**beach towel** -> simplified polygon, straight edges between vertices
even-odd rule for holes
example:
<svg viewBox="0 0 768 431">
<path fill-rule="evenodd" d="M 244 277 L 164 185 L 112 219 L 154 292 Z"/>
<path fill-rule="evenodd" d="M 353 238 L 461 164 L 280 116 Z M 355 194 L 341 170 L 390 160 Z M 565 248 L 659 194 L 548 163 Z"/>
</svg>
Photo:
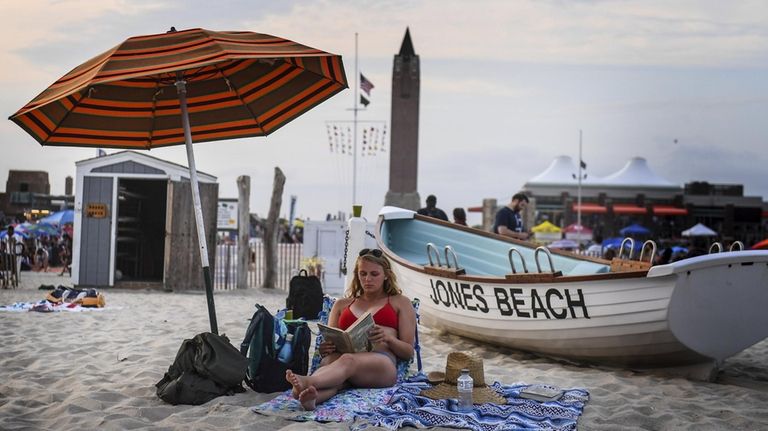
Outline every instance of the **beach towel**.
<svg viewBox="0 0 768 431">
<path fill-rule="evenodd" d="M 369 411 L 358 411 L 354 418 L 359 419 L 351 429 L 360 430 L 376 426 L 392 430 L 407 426 L 413 426 L 418 428 L 443 427 L 482 431 L 535 430 L 575 430 L 580 416 L 590 396 L 585 389 L 567 389 L 559 400 L 544 403 L 519 397 L 520 391 L 531 385 L 522 383 L 504 385 L 496 382 L 489 386 L 507 399 L 507 405 L 490 404 L 476 404 L 471 412 L 459 412 L 457 400 L 434 400 L 418 395 L 420 391 L 431 387 L 422 375 L 408 382 L 401 384 L 386 405 L 379 405 Z"/>
<path fill-rule="evenodd" d="M 17 312 L 26 312 L 30 311 L 41 312 L 58 312 L 63 311 L 72 312 L 95 311 L 101 311 L 106 309 L 106 307 L 97 308 L 91 307 L 83 307 L 82 305 L 75 303 L 66 303 L 54 304 L 46 300 L 41 300 L 37 302 L 19 302 L 9 305 L 0 306 L 0 311 Z"/>
<path fill-rule="evenodd" d="M 372 411 L 377 406 L 387 404 L 398 388 L 397 386 L 387 388 L 375 389 L 349 389 L 341 391 L 330 399 L 318 405 L 314 411 L 305 411 L 297 400 L 292 397 L 290 390 L 279 395 L 275 398 L 251 408 L 253 412 L 264 415 L 277 416 L 296 421 L 339 422 L 351 422 L 358 412 Z"/>
</svg>

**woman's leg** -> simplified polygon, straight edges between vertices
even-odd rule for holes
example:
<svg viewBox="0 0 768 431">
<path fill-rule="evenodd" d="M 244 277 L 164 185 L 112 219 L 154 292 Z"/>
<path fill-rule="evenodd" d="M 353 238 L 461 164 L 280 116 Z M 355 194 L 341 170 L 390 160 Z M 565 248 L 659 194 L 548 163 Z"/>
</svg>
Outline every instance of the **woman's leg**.
<svg viewBox="0 0 768 431">
<path fill-rule="evenodd" d="M 293 386 L 292 392 L 302 403 L 305 408 L 314 408 L 314 403 L 324 401 L 332 396 L 345 385 L 348 380 L 356 386 L 370 388 L 392 386 L 396 381 L 396 369 L 389 356 L 377 353 L 365 352 L 363 353 L 347 354 L 341 355 L 338 359 L 327 365 L 320 368 L 311 376 L 303 376 L 295 374 L 290 370 L 286 372 L 286 378 Z"/>
</svg>

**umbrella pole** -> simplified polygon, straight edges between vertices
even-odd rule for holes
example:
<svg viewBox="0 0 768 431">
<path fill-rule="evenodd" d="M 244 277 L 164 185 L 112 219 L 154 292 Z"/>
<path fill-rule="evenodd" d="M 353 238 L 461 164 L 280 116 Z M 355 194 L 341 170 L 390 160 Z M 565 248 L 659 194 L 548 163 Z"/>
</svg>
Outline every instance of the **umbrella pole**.
<svg viewBox="0 0 768 431">
<path fill-rule="evenodd" d="M 177 78 L 176 85 L 180 103 L 182 122 L 189 168 L 194 211 L 199 245 L 200 255 L 205 284 L 205 288 L 210 324 L 212 333 L 218 334 L 217 323 L 208 255 L 200 197 L 197 173 L 195 163 L 187 105 L 186 92 L 186 81 L 184 81 L 181 72 L 177 72 Z"/>
</svg>

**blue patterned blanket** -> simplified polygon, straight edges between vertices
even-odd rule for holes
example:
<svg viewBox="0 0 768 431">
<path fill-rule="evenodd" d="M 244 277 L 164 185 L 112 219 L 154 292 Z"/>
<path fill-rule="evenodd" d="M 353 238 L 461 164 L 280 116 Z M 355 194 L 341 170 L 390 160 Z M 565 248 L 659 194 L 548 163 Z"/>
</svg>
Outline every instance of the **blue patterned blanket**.
<svg viewBox="0 0 768 431">
<path fill-rule="evenodd" d="M 507 405 L 500 405 L 489 403 L 475 405 L 473 411 L 465 413 L 457 411 L 457 400 L 435 400 L 417 395 L 421 390 L 429 388 L 430 384 L 423 382 L 411 382 L 400 385 L 387 405 L 381 405 L 368 412 L 359 412 L 356 416 L 359 420 L 351 429 L 361 430 L 374 426 L 382 427 L 391 430 L 406 426 L 413 426 L 418 428 L 441 427 L 468 429 L 480 431 L 535 430 L 576 430 L 577 422 L 589 397 L 588 391 L 582 389 L 567 389 L 559 400 L 544 403 L 519 397 L 519 392 L 530 385 L 524 384 L 504 385 L 498 382 L 489 386 L 507 399 Z"/>
<path fill-rule="evenodd" d="M 290 390 L 269 401 L 263 403 L 251 408 L 254 412 L 266 415 L 273 415 L 285 417 L 286 419 L 299 421 L 336 422 L 351 422 L 358 412 L 371 411 L 378 405 L 386 405 L 398 388 L 398 386 L 380 389 L 350 389 L 342 391 L 330 399 L 318 405 L 315 411 L 304 411 L 297 399 L 293 399 Z"/>
<path fill-rule="evenodd" d="M 489 403 L 476 405 L 473 411 L 468 413 L 457 412 L 457 400 L 435 400 L 417 395 L 422 390 L 430 387 L 422 374 L 395 387 L 380 389 L 352 389 L 343 391 L 320 405 L 313 411 L 304 411 L 298 402 L 291 397 L 289 391 L 251 409 L 256 413 L 281 416 L 290 420 L 328 422 L 355 422 L 352 429 L 359 430 L 375 426 L 393 430 L 406 426 L 425 428 L 438 426 L 482 431 L 535 430 L 574 430 L 589 398 L 588 392 L 583 389 L 568 389 L 559 400 L 544 403 L 518 397 L 520 391 L 530 385 L 524 384 L 503 385 L 497 382 L 490 386 L 507 399 L 507 405 L 498 405 Z"/>
</svg>

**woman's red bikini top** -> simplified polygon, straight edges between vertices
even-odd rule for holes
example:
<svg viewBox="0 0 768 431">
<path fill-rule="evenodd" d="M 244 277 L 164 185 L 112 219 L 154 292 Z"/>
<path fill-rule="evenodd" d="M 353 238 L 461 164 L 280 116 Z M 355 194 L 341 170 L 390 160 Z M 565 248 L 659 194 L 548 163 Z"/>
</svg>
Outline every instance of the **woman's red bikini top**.
<svg viewBox="0 0 768 431">
<path fill-rule="evenodd" d="M 374 321 L 377 325 L 389 327 L 397 330 L 399 325 L 397 312 L 390 303 L 389 296 L 386 304 L 376 312 L 373 316 Z M 357 300 L 355 298 L 350 305 L 343 309 L 339 316 L 338 324 L 340 329 L 345 330 L 355 322 L 359 316 L 355 316 L 351 309 L 351 305 Z"/>
</svg>

